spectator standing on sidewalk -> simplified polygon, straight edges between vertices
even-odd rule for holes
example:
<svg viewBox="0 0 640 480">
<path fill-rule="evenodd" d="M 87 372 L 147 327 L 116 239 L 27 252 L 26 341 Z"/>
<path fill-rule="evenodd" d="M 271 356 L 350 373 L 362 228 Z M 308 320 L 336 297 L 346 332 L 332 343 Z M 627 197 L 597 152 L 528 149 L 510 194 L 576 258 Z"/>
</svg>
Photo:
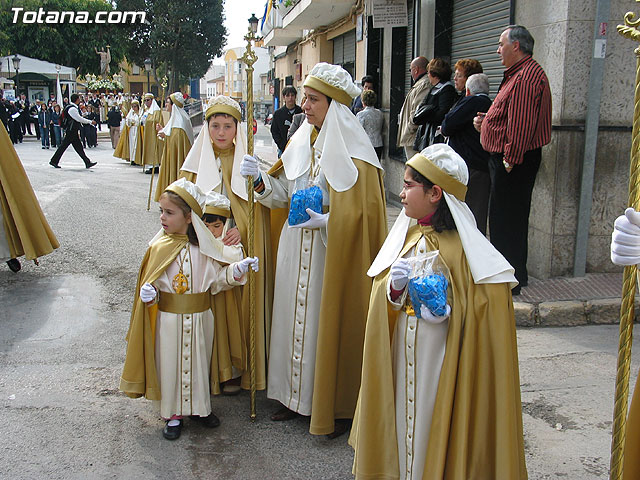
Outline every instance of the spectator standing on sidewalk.
<svg viewBox="0 0 640 480">
<path fill-rule="evenodd" d="M 122 120 L 122 115 L 117 105 L 114 104 L 110 109 L 107 115 L 107 124 L 109 128 L 110 132 L 110 136 L 112 147 L 114 150 L 119 142 L 120 134 L 120 127 Z"/>
<path fill-rule="evenodd" d="M 285 105 L 274 112 L 271 127 L 271 134 L 278 148 L 278 157 L 281 156 L 287 144 L 287 133 L 291 124 L 293 116 L 302 112 L 301 107 L 296 104 L 297 90 L 292 86 L 288 86 L 283 89 L 282 95 L 284 99 Z"/>
<path fill-rule="evenodd" d="M 63 112 L 63 117 L 64 139 L 54 154 L 49 163 L 55 168 L 60 168 L 59 161 L 69 145 L 72 145 L 77 154 L 81 157 L 85 164 L 86 169 L 96 166 L 97 162 L 92 162 L 86 155 L 82 146 L 79 135 L 79 130 L 81 125 L 95 123 L 80 116 L 78 109 L 79 99 L 79 95 L 75 93 L 71 95 L 71 102 L 65 108 Z"/>
<path fill-rule="evenodd" d="M 40 135 L 42 144 L 42 149 L 50 149 L 49 132 L 49 126 L 51 122 L 51 114 L 44 103 L 38 103 L 37 115 L 38 127 L 40 131 Z"/>
<path fill-rule="evenodd" d="M 429 62 L 424 56 L 419 56 L 412 61 L 410 67 L 411 76 L 414 83 L 406 97 L 402 108 L 398 118 L 398 126 L 397 145 L 404 148 L 406 159 L 409 159 L 418 152 L 413 148 L 418 128 L 418 125 L 413 123 L 413 116 L 417 108 L 428 93 L 431 88 L 427 73 L 427 67 Z"/>
<path fill-rule="evenodd" d="M 497 51 L 506 70 L 496 98 L 487 113 L 474 118 L 474 125 L 481 133 L 481 144 L 486 151 L 490 152 L 489 171 L 491 178 L 491 200 L 489 214 L 489 225 L 491 242 L 515 268 L 515 275 L 519 283 L 513 290 L 513 295 L 519 295 L 521 287 L 528 284 L 527 260 L 528 248 L 528 227 L 532 193 L 541 160 L 542 147 L 551 141 L 551 95 L 548 78 L 539 64 L 532 58 L 534 39 L 525 27 L 512 24 L 501 34 Z"/>
<path fill-rule="evenodd" d="M 379 160 L 381 157 L 383 148 L 382 131 L 384 120 L 384 114 L 378 109 L 374 107 L 377 100 L 377 94 L 372 90 L 364 90 L 360 96 L 364 108 L 355 115 L 370 139 Z"/>
</svg>

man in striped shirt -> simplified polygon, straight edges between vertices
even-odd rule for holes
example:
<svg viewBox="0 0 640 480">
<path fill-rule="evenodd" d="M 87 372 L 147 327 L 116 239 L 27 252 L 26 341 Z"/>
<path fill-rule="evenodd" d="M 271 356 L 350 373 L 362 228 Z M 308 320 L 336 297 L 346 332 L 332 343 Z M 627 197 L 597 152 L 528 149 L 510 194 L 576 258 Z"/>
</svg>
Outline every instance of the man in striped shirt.
<svg viewBox="0 0 640 480">
<path fill-rule="evenodd" d="M 534 39 L 526 28 L 518 25 L 511 25 L 501 35 L 497 52 L 506 68 L 498 93 L 491 107 L 486 114 L 479 113 L 474 119 L 474 125 L 481 133 L 481 143 L 483 148 L 490 153 L 489 170 L 491 181 L 491 197 L 489 215 L 490 241 L 513 266 L 519 285 L 512 290 L 514 295 L 519 295 L 521 286 L 527 286 L 528 278 L 526 265 L 528 244 L 528 224 L 532 193 L 541 160 L 541 147 L 549 143 L 551 134 L 551 96 L 548 79 L 544 71 L 536 61 L 532 59 Z"/>
</svg>

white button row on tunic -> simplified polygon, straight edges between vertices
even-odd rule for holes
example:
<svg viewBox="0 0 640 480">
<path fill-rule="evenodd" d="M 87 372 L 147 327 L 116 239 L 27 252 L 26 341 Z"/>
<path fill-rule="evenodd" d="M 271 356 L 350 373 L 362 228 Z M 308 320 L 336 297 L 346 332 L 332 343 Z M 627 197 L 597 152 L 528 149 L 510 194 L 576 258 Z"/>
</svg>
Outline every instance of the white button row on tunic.
<svg viewBox="0 0 640 480">
<path fill-rule="evenodd" d="M 192 370 L 192 348 L 192 330 L 193 322 L 191 314 L 182 314 L 182 354 L 181 358 L 182 366 L 182 388 L 181 392 L 182 400 L 181 405 L 182 411 L 182 415 L 190 415 L 192 407 L 191 402 Z M 191 278 L 191 265 L 186 247 L 181 253 L 182 256 L 186 255 L 183 265 L 183 272 L 187 278 Z M 193 289 L 190 281 L 185 294 L 190 294 Z"/>
<path fill-rule="evenodd" d="M 413 439 L 415 427 L 415 372 L 416 356 L 415 351 L 417 328 L 417 316 L 407 316 L 405 335 L 405 345 L 406 389 L 406 436 L 405 440 L 406 448 L 406 459 L 407 473 L 406 478 L 411 478 L 412 474 L 414 445 Z"/>
<path fill-rule="evenodd" d="M 308 229 L 303 229 L 301 241 L 302 242 L 299 276 L 296 288 L 296 306 L 295 310 L 293 354 L 291 360 L 291 384 L 290 403 L 289 408 L 296 411 L 300 401 L 302 369 L 302 360 L 304 349 L 304 337 L 306 317 L 307 301 L 307 285 L 309 284 L 311 253 L 313 238 L 313 231 Z"/>
</svg>

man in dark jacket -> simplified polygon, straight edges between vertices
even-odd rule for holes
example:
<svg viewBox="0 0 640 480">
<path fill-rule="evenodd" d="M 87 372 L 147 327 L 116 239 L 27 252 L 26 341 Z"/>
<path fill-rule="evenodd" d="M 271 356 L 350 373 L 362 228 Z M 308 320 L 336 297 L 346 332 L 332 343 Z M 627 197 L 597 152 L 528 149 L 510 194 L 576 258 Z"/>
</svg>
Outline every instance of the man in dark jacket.
<svg viewBox="0 0 640 480">
<path fill-rule="evenodd" d="M 292 86 L 288 86 L 283 89 L 282 93 L 285 105 L 274 112 L 271 127 L 271 134 L 278 148 L 278 157 L 280 157 L 287 143 L 287 133 L 292 121 L 293 115 L 300 113 L 302 113 L 302 109 L 296 103 L 297 90 Z"/>
<path fill-rule="evenodd" d="M 118 143 L 120 136 L 120 125 L 122 120 L 122 116 L 120 111 L 117 106 L 113 105 L 107 115 L 107 124 L 109 128 L 112 147 L 115 149 Z"/>
<path fill-rule="evenodd" d="M 469 172 L 469 178 L 467 187 L 466 202 L 474 215 L 479 230 L 486 235 L 489 195 L 490 197 L 490 180 L 488 166 L 489 153 L 484 150 L 480 143 L 480 135 L 473 125 L 473 118 L 480 112 L 487 112 L 492 103 L 488 96 L 489 90 L 489 80 L 485 73 L 470 75 L 466 83 L 466 96 L 457 102 L 445 116 L 441 126 L 441 131 L 444 136 L 449 137 L 449 145 L 466 161 Z"/>
<path fill-rule="evenodd" d="M 87 169 L 95 166 L 98 162 L 91 162 L 85 153 L 79 135 L 79 131 L 81 124 L 91 124 L 95 125 L 96 121 L 91 121 L 81 116 L 78 109 L 78 105 L 80 102 L 80 96 L 75 93 L 71 95 L 71 102 L 63 109 L 63 119 L 64 137 L 62 142 L 49 162 L 52 167 L 56 168 L 60 168 L 59 163 L 61 157 L 70 144 L 72 145 L 77 153 L 83 160 Z"/>
<path fill-rule="evenodd" d="M 44 103 L 38 103 L 37 114 L 38 127 L 40 135 L 42 142 L 42 149 L 50 149 L 49 134 L 49 129 L 51 121 L 51 114 Z"/>
</svg>

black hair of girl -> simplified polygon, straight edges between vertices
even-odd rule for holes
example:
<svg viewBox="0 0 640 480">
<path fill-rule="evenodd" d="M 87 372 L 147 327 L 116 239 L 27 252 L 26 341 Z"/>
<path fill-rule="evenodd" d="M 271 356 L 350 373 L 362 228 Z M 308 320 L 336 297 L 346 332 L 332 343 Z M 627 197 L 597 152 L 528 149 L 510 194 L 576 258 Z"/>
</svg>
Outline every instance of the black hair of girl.
<svg viewBox="0 0 640 480">
<path fill-rule="evenodd" d="M 434 229 L 439 233 L 445 230 L 456 230 L 456 225 L 444 196 L 439 203 L 437 208 L 432 217 L 431 222 Z M 407 166 L 411 177 L 414 181 L 421 184 L 425 193 L 435 185 L 411 166 Z"/>
<path fill-rule="evenodd" d="M 192 212 L 191 207 L 177 194 L 171 191 L 166 190 L 168 191 L 164 191 L 162 195 L 166 195 L 170 201 L 180 208 L 183 213 L 185 217 L 188 213 Z M 194 228 L 193 223 L 188 223 L 187 234 L 189 242 L 194 245 L 199 246 L 198 239 Z"/>
<path fill-rule="evenodd" d="M 220 116 L 222 116 L 225 118 L 231 118 L 233 119 L 236 126 L 237 126 L 238 122 L 238 120 L 233 116 L 232 115 L 220 112 L 221 113 L 215 113 L 211 115 L 207 121 L 208 122 L 213 118 Z"/>
<path fill-rule="evenodd" d="M 220 221 L 224 223 L 226 222 L 227 218 L 221 215 L 213 214 L 204 214 L 202 218 L 205 223 L 212 223 L 218 221 Z"/>
</svg>

